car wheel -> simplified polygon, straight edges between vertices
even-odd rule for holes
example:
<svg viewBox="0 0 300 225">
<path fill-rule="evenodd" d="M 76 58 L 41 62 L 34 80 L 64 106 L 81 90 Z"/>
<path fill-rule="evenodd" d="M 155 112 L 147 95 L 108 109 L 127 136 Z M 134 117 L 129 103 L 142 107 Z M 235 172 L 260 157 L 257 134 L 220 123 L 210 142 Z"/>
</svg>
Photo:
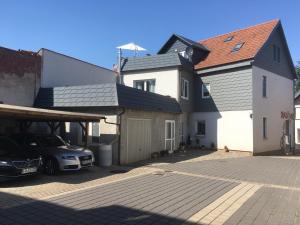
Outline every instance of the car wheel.
<svg viewBox="0 0 300 225">
<path fill-rule="evenodd" d="M 53 175 L 57 174 L 58 170 L 58 164 L 56 160 L 57 159 L 50 158 L 48 159 L 47 159 L 45 163 L 44 168 L 45 173 L 49 175 Z"/>
</svg>

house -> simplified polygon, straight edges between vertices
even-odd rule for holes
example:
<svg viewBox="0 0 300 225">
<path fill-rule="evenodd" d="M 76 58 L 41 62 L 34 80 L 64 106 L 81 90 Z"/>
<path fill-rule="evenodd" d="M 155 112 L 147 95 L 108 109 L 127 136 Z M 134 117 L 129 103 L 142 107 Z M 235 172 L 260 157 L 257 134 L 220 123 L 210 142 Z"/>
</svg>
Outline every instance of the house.
<svg viewBox="0 0 300 225">
<path fill-rule="evenodd" d="M 34 102 L 38 92 L 42 84 L 43 76 L 42 64 L 45 65 L 49 62 L 42 56 L 35 52 L 20 50 L 14 50 L 0 47 L 0 135 L 6 135 L 17 132 L 29 130 L 30 129 L 37 128 L 37 125 L 43 124 L 43 127 L 50 132 L 54 132 L 62 124 L 69 121 L 76 123 L 86 124 L 100 121 L 104 119 L 102 115 L 53 110 L 33 108 Z M 86 131 L 86 127 L 83 127 L 82 131 Z M 111 79 L 115 79 L 114 75 Z M 99 77 L 101 74 L 97 73 Z"/>
<path fill-rule="evenodd" d="M 295 93 L 295 98 L 294 102 L 295 106 L 295 115 L 294 113 L 295 119 L 295 143 L 299 148 L 300 142 L 300 91 L 299 91 Z"/>
<path fill-rule="evenodd" d="M 0 114 L 6 114 L 0 117 L 0 134 L 15 132 L 19 130 L 19 126 L 20 118 L 24 118 L 28 119 L 26 115 L 19 116 L 20 112 L 38 114 L 41 116 L 34 118 L 44 121 L 46 117 L 43 118 L 42 115 L 46 115 L 50 117 L 51 113 L 32 109 L 37 95 L 39 91 L 40 87 L 50 87 L 54 85 L 60 86 L 65 85 L 87 84 L 94 83 L 108 83 L 115 82 L 116 78 L 115 72 L 111 70 L 68 56 L 46 49 L 42 49 L 38 52 L 34 52 L 21 50 L 16 50 L 0 47 Z M 30 129 L 44 129 L 49 130 L 49 127 L 44 124 L 35 123 Z M 91 117 L 93 122 L 96 116 L 85 115 L 86 120 Z M 17 117 L 13 114 L 9 115 L 7 110 L 13 111 L 15 110 Z M 73 121 L 77 121 L 70 114 L 68 118 Z M 63 120 L 63 118 L 56 117 L 55 121 Z M 67 115 L 62 113 L 57 113 L 60 115 Z M 27 107 L 23 109 L 18 106 Z M 82 118 L 81 114 L 76 115 Z"/>
<path fill-rule="evenodd" d="M 296 75 L 281 23 L 278 19 L 267 22 L 196 42 L 176 34 L 172 35 L 161 48 L 156 55 L 141 57 L 125 58 L 122 65 L 122 79 L 125 85 L 147 91 L 170 96 L 176 99 L 180 105 L 182 112 L 180 116 L 180 126 L 176 128 L 182 142 L 191 141 L 193 146 L 215 147 L 219 149 L 227 148 L 231 150 L 247 151 L 255 155 L 280 149 L 280 142 L 283 134 L 291 135 L 291 141 L 294 131 L 292 119 L 286 116 L 294 113 L 293 100 L 293 83 Z"/>
<path fill-rule="evenodd" d="M 98 123 L 92 123 L 90 127 L 90 132 L 89 143 L 113 143 L 115 140 L 119 145 L 114 145 L 113 150 L 113 162 L 116 164 L 126 164 L 150 158 L 152 153 L 167 149 L 173 151 L 178 145 L 179 138 L 175 128 L 179 123 L 179 116 L 181 112 L 180 106 L 174 98 L 144 91 L 114 83 L 102 84 L 45 88 L 41 88 L 35 102 L 36 107 L 43 108 L 90 113 L 96 113 L 104 115 L 106 119 L 100 123 L 100 140 L 98 139 L 99 135 L 99 127 Z M 82 134 L 79 127 L 71 124 L 72 127 L 67 129 L 69 134 L 70 139 L 72 143 L 82 144 Z"/>
</svg>

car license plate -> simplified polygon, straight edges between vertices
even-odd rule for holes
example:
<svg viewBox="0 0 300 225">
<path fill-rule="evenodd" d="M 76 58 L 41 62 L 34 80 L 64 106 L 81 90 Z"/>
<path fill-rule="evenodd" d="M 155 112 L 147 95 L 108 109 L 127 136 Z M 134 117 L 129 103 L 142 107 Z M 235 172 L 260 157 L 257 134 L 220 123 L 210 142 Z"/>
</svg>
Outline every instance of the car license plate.
<svg viewBox="0 0 300 225">
<path fill-rule="evenodd" d="M 24 174 L 33 173 L 37 172 L 37 168 L 36 167 L 32 167 L 30 168 L 26 168 L 22 169 L 22 172 L 20 173 Z"/>
<path fill-rule="evenodd" d="M 88 160 L 82 160 L 82 164 L 85 165 L 93 163 L 92 162 L 92 160 L 90 159 Z"/>
</svg>

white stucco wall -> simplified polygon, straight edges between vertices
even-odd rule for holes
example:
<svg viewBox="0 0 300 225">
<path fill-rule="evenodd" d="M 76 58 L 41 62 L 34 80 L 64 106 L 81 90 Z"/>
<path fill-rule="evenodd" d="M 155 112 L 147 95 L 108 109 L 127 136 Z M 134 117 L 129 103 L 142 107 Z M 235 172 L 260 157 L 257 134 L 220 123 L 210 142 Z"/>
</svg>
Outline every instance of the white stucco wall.
<svg viewBox="0 0 300 225">
<path fill-rule="evenodd" d="M 300 144 L 300 105 L 295 105 L 295 111 L 296 109 L 295 114 L 295 142 L 296 144 Z M 299 128 L 299 133 L 298 131 Z"/>
<path fill-rule="evenodd" d="M 179 94 L 179 73 L 177 69 L 160 69 L 159 71 L 157 70 L 152 70 L 137 72 L 127 72 L 123 76 L 124 85 L 132 87 L 135 80 L 140 80 L 155 79 L 155 93 L 163 95 L 168 95 L 178 100 Z"/>
<path fill-rule="evenodd" d="M 41 86 L 44 87 L 65 86 L 70 85 L 84 85 L 104 83 L 114 82 L 116 81 L 116 77 L 114 72 L 108 69 L 97 66 L 74 58 L 58 53 L 45 49 L 41 49 L 39 53 L 42 57 L 42 77 Z"/>
<path fill-rule="evenodd" d="M 226 146 L 231 150 L 248 151 L 252 152 L 253 148 L 253 132 L 252 120 L 250 117 L 252 110 L 245 110 L 241 111 L 235 111 L 213 112 L 200 112 L 192 113 L 190 119 L 190 133 L 192 140 L 193 145 L 196 145 L 196 139 L 198 138 L 200 142 L 200 146 L 204 145 L 207 147 L 211 147 L 212 142 L 219 149 L 224 149 L 224 146 Z M 205 119 L 206 123 L 206 136 L 196 136 L 196 121 Z"/>
<path fill-rule="evenodd" d="M 294 113 L 294 104 L 293 81 L 291 80 L 255 66 L 253 68 L 253 80 L 252 78 L 253 86 L 253 135 L 254 149 L 255 153 L 278 150 L 280 149 L 280 140 L 283 134 L 283 127 L 285 120 L 281 118 L 281 112 L 288 112 L 292 114 Z M 263 76 L 267 76 L 267 98 L 262 97 L 262 82 Z M 267 117 L 267 137 L 265 140 L 263 137 L 263 117 Z M 293 123 L 291 120 L 290 127 L 290 131 L 293 135 Z M 292 140 L 294 139 L 292 136 Z"/>
</svg>

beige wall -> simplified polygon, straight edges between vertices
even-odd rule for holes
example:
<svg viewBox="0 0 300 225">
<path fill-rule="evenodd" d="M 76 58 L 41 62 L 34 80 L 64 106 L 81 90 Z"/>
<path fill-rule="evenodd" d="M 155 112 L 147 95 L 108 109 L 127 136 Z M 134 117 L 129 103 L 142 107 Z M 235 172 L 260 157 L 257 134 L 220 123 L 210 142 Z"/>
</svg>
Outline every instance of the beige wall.
<svg viewBox="0 0 300 225">
<path fill-rule="evenodd" d="M 32 106 L 36 95 L 40 86 L 40 75 L 33 73 L 16 74 L 12 73 L 6 73 L 0 72 L 0 101 L 6 104 L 16 105 L 23 106 Z"/>
<path fill-rule="evenodd" d="M 178 100 L 179 98 L 179 73 L 177 68 L 175 69 L 170 69 L 150 70 L 138 72 L 126 72 L 124 75 L 123 79 L 124 83 L 126 86 L 133 87 L 133 84 L 135 80 L 140 80 L 155 79 L 155 93 L 163 95 L 167 95 L 172 97 Z"/>
<path fill-rule="evenodd" d="M 127 164 L 127 151 L 130 151 L 130 149 L 127 149 L 127 121 L 129 118 L 146 119 L 151 119 L 151 153 L 158 152 L 165 149 L 165 120 L 175 120 L 175 149 L 177 149 L 179 145 L 180 140 L 179 133 L 179 114 L 176 114 L 157 112 L 140 111 L 134 110 L 126 110 L 121 119 L 121 164 Z"/>
</svg>

